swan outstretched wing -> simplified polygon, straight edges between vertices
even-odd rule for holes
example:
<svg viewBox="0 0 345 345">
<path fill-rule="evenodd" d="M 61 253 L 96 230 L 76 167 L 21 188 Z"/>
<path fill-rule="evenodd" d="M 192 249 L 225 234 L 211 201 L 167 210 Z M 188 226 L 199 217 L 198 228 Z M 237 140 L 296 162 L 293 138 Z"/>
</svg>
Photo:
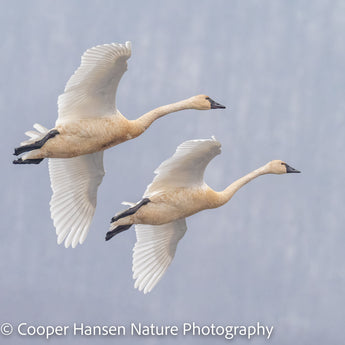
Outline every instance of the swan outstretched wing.
<svg viewBox="0 0 345 345">
<path fill-rule="evenodd" d="M 162 277 L 170 264 L 175 254 L 176 248 L 179 241 L 184 235 L 187 229 L 186 222 L 184 218 L 162 225 L 145 225 L 139 224 L 135 226 L 137 241 L 133 250 L 133 278 L 136 279 L 134 287 L 145 293 L 150 292 Z"/>
<path fill-rule="evenodd" d="M 107 116 L 112 115 L 116 113 L 115 97 L 118 84 L 122 76 L 127 69 L 127 60 L 131 54 L 131 45 L 129 41 L 124 44 L 110 44 L 100 45 L 87 50 L 83 55 L 81 59 L 81 64 L 71 77 L 67 83 L 63 94 L 58 97 L 58 117 L 57 124 L 72 119 L 89 118 Z"/>
<path fill-rule="evenodd" d="M 205 169 L 209 162 L 217 155 L 221 152 L 221 145 L 217 140 L 213 139 L 197 140 L 193 140 L 187 141 L 179 145 L 174 155 L 162 163 L 155 171 L 156 176 L 151 184 L 147 188 L 144 194 L 145 198 L 151 196 L 154 194 L 165 191 L 170 188 L 201 186 L 203 183 L 203 177 Z"/>
<path fill-rule="evenodd" d="M 104 176 L 103 159 L 103 151 L 95 153 L 84 155 L 72 158 L 55 158 L 49 159 L 49 171 L 53 193 L 50 203 L 51 216 L 55 226 L 59 244 L 65 240 L 65 247 L 72 245 L 73 249 L 78 243 L 82 244 L 86 237 L 95 211 L 97 196 L 97 190 Z"/>
</svg>

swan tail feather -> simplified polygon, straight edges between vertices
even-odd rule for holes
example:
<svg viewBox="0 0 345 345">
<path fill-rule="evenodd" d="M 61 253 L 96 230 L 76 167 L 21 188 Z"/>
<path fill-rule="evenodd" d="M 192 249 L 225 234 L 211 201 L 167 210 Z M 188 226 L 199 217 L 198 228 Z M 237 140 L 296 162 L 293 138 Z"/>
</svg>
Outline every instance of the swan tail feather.
<svg viewBox="0 0 345 345">
<path fill-rule="evenodd" d="M 129 207 L 135 206 L 136 203 L 124 201 L 121 203 L 122 205 L 131 206 Z"/>
<path fill-rule="evenodd" d="M 31 144 L 43 138 L 49 131 L 47 128 L 37 123 L 36 122 L 33 126 L 36 131 L 32 130 L 25 132 L 25 136 L 26 134 L 30 139 L 23 141 L 20 145 L 20 146 L 24 146 L 28 144 Z"/>
</svg>

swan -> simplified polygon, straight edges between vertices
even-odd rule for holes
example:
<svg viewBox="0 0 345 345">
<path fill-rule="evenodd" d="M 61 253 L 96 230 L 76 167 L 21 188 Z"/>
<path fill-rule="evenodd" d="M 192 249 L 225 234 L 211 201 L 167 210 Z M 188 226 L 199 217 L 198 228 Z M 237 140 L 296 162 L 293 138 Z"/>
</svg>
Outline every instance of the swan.
<svg viewBox="0 0 345 345">
<path fill-rule="evenodd" d="M 65 247 L 73 247 L 84 242 L 96 207 L 97 190 L 104 176 L 103 159 L 103 150 L 139 136 L 157 119 L 167 114 L 185 109 L 196 109 L 201 110 L 226 108 L 205 95 L 199 95 L 171 104 L 159 107 L 146 113 L 135 120 L 128 120 L 116 109 L 115 96 L 119 81 L 127 68 L 127 60 L 131 54 L 131 42 L 123 44 L 110 44 L 100 45 L 87 50 L 82 56 L 80 66 L 67 82 L 64 92 L 58 98 L 58 117 L 54 128 L 49 130 L 43 126 L 38 124 L 33 125 L 36 130 L 24 133 L 31 138 L 15 149 L 14 155 L 23 155 L 12 162 L 16 164 L 38 164 L 45 158 L 49 158 L 49 171 L 53 193 L 50 203 L 50 209 L 57 235 L 58 244 L 65 242 Z"/>
<path fill-rule="evenodd" d="M 129 203 L 132 207 L 114 216 L 111 221 L 110 231 L 105 235 L 107 241 L 117 234 L 128 229 L 134 224 L 137 240 L 133 250 L 133 277 L 136 281 L 134 286 L 145 293 L 150 292 L 162 277 L 174 257 L 177 245 L 187 230 L 185 218 L 203 210 L 220 207 L 229 201 L 236 192 L 247 183 L 259 176 L 266 174 L 300 173 L 281 160 L 274 160 L 242 177 L 231 184 L 221 192 L 217 192 L 210 188 L 203 180 L 205 168 L 212 159 L 221 152 L 221 144 L 213 138 L 211 139 L 186 141 L 179 146 L 173 156 L 162 163 L 155 171 L 156 176 L 153 181 L 147 188 L 142 199 L 136 204 Z"/>
</svg>

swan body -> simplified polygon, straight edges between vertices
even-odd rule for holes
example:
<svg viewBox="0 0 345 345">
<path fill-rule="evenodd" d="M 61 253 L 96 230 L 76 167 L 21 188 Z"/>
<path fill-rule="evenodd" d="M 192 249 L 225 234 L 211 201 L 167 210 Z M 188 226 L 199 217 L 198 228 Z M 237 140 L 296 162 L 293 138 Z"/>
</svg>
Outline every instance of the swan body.
<svg viewBox="0 0 345 345">
<path fill-rule="evenodd" d="M 199 110 L 216 109 L 212 104 L 218 104 L 217 108 L 225 108 L 204 95 L 198 95 L 185 100 L 157 108 L 147 113 L 135 120 L 127 120 L 117 109 L 114 115 L 109 116 L 89 118 L 71 119 L 64 121 L 58 119 L 54 128 L 50 130 L 44 129 L 44 131 L 36 134 L 34 141 L 25 141 L 22 146 L 16 149 L 19 152 L 25 149 L 26 145 L 31 143 L 42 137 L 51 131 L 57 131 L 57 135 L 46 141 L 41 148 L 29 151 L 20 158 L 20 162 L 48 158 L 69 158 L 101 151 L 131 139 L 135 138 L 141 134 L 157 119 L 167 114 L 186 109 L 195 109 Z M 31 134 L 33 132 L 26 132 Z"/>
<path fill-rule="evenodd" d="M 156 176 L 153 181 L 147 188 L 143 197 L 144 203 L 131 204 L 131 208 L 114 216 L 112 220 L 110 230 L 107 234 L 106 241 L 118 233 L 128 229 L 134 223 L 137 239 L 133 252 L 133 267 L 135 287 L 147 294 L 159 281 L 174 257 L 178 241 L 182 238 L 187 228 L 185 218 L 203 210 L 220 207 L 229 201 L 236 192 L 247 183 L 259 176 L 267 174 L 299 173 L 280 159 L 272 161 L 239 179 L 220 192 L 215 191 L 206 184 L 203 179 L 205 168 L 212 159 L 221 152 L 221 144 L 214 139 L 186 141 L 179 146 L 173 156 L 161 164 L 155 172 Z"/>
<path fill-rule="evenodd" d="M 120 79 L 127 69 L 127 60 L 131 55 L 131 45 L 129 41 L 124 44 L 108 44 L 97 46 L 86 51 L 81 58 L 81 64 L 66 84 L 64 92 L 58 99 L 58 118 L 54 128 L 49 130 L 38 124 L 33 125 L 36 130 L 25 132 L 31 138 L 23 142 L 15 151 L 15 155 L 23 155 L 12 163 L 17 164 L 38 164 L 45 158 L 49 158 L 49 170 L 53 194 L 50 204 L 51 214 L 58 237 L 59 244 L 65 241 L 65 245 L 74 247 L 85 240 L 96 207 L 97 189 L 104 176 L 103 155 L 104 150 L 136 137 L 143 133 L 155 120 L 167 114 L 186 109 L 196 109 L 201 110 L 226 108 L 205 95 L 199 95 L 171 104 L 159 107 L 143 115 L 135 120 L 127 120 L 116 107 L 115 96 Z"/>
</svg>

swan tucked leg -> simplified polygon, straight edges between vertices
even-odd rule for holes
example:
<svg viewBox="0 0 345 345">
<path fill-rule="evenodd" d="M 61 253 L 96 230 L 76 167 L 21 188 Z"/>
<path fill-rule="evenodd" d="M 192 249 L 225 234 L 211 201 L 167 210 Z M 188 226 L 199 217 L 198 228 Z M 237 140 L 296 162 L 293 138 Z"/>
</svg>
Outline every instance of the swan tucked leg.
<svg viewBox="0 0 345 345">
<path fill-rule="evenodd" d="M 114 229 L 112 230 L 107 232 L 106 235 L 105 240 L 107 241 L 109 240 L 116 235 L 124 231 L 129 229 L 132 225 L 132 224 L 128 225 L 122 225 L 118 226 Z"/>
<path fill-rule="evenodd" d="M 58 130 L 54 129 L 50 131 L 41 139 L 32 143 L 15 148 L 14 155 L 19 155 L 22 153 L 30 151 L 37 149 L 39 149 L 50 139 L 54 137 L 59 134 Z M 13 164 L 17 164 L 19 163 L 15 163 Z"/>
<path fill-rule="evenodd" d="M 111 224 L 122 218 L 135 214 L 141 207 L 145 205 L 151 201 L 149 198 L 145 198 L 140 201 L 140 202 L 126 210 L 114 216 L 111 220 Z M 117 226 L 110 231 L 107 232 L 105 239 L 107 241 L 109 240 L 116 235 L 130 228 L 132 224 L 123 224 L 125 225 L 121 225 Z M 113 225 L 111 225 L 112 229 Z"/>
<path fill-rule="evenodd" d="M 148 198 L 143 198 L 139 203 L 132 207 L 122 212 L 115 216 L 111 219 L 111 223 L 112 223 L 120 219 L 133 214 L 137 212 L 140 208 L 150 202 L 150 199 Z"/>
<path fill-rule="evenodd" d="M 39 164 L 43 159 L 44 158 L 36 159 L 26 159 L 24 160 L 21 158 L 18 159 L 13 161 L 13 164 Z"/>
</svg>

